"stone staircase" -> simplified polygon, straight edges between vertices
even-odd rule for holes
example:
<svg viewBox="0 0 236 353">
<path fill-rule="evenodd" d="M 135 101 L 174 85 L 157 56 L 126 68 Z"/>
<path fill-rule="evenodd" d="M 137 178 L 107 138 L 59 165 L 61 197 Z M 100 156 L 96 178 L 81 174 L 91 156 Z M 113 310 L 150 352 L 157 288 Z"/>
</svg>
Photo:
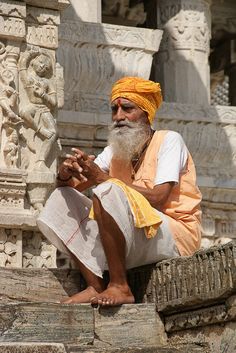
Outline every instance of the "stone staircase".
<svg viewBox="0 0 236 353">
<path fill-rule="evenodd" d="M 130 284 L 135 295 L 137 304 L 127 305 L 111 308 L 93 308 L 87 304 L 74 305 L 60 304 L 59 300 L 84 288 L 84 283 L 77 270 L 43 269 L 14 269 L 0 268 L 0 353 L 83 353 L 132 353 L 203 353 L 214 352 L 211 348 L 211 342 L 206 339 L 189 339 L 186 335 L 200 328 L 202 332 L 215 324 L 231 324 L 236 318 L 235 294 L 236 290 L 235 251 L 236 247 L 234 243 L 197 252 L 193 257 L 173 259 L 153 265 L 135 269 L 128 274 Z M 220 352 L 231 353 L 228 349 Z"/>
</svg>

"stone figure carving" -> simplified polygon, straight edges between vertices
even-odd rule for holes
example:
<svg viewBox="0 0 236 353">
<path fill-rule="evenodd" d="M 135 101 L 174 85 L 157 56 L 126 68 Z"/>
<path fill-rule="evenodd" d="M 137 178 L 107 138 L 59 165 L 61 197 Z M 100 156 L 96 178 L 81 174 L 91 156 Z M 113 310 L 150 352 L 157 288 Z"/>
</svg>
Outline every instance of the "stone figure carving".
<svg viewBox="0 0 236 353">
<path fill-rule="evenodd" d="M 47 164 L 48 157 L 55 141 L 57 137 L 56 132 L 56 127 L 53 115 L 54 110 L 57 106 L 57 100 L 56 89 L 53 78 L 53 61 L 49 54 L 45 51 L 36 47 L 32 47 L 31 49 L 24 52 L 21 56 L 19 62 L 20 78 L 27 96 L 26 101 L 23 99 L 20 106 L 20 115 L 24 122 L 25 128 L 33 130 L 33 135 L 26 140 L 29 148 L 35 155 L 35 164 L 33 169 L 44 172 L 45 171 L 49 171 Z M 36 144 L 36 136 L 38 137 L 40 143 Z"/>
<path fill-rule="evenodd" d="M 18 93 L 12 86 L 14 79 L 14 75 L 9 69 L 3 68 L 0 72 L 0 93 L 1 127 L 1 150 L 3 157 L 4 162 L 4 166 L 11 168 L 18 168 L 19 150 L 19 140 L 20 128 L 22 124 L 22 120 L 15 112 L 16 105 L 18 97 Z"/>
<path fill-rule="evenodd" d="M 17 134 L 16 130 L 13 130 L 8 139 L 8 140 L 5 145 L 3 150 L 5 159 L 6 166 L 10 168 L 13 167 L 13 168 L 17 168 L 17 164 L 19 155 L 19 143 Z"/>
<path fill-rule="evenodd" d="M 13 82 L 14 77 L 13 73 L 9 70 L 7 69 L 3 69 L 0 73 L 0 106 L 2 110 L 2 113 L 5 117 L 5 122 L 6 120 L 9 122 L 15 123 L 21 121 L 20 117 L 13 111 L 17 101 L 18 94 L 14 88 L 10 86 L 11 82 Z"/>
</svg>

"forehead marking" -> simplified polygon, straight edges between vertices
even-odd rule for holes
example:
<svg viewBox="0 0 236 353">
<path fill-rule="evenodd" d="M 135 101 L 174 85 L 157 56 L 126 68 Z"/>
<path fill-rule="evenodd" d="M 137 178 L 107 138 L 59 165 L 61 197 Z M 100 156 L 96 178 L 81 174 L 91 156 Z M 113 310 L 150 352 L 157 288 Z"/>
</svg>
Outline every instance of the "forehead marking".
<svg viewBox="0 0 236 353">
<path fill-rule="evenodd" d="M 117 100 L 117 104 L 120 108 L 121 104 L 121 99 L 119 97 Z"/>
</svg>

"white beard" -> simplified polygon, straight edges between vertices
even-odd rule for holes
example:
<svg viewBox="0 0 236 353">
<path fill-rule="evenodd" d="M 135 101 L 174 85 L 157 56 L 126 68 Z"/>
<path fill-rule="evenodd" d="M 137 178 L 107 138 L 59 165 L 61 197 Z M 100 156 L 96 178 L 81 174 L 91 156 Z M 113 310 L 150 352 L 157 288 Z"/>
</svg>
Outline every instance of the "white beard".
<svg viewBox="0 0 236 353">
<path fill-rule="evenodd" d="M 150 125 L 142 122 L 130 122 L 127 118 L 123 121 L 119 122 L 115 122 L 109 127 L 110 132 L 108 138 L 108 143 L 111 147 L 113 152 L 113 156 L 118 159 L 128 162 L 130 162 L 134 157 L 139 156 L 142 151 L 143 147 L 145 143 L 148 139 L 150 137 L 151 133 Z"/>
</svg>

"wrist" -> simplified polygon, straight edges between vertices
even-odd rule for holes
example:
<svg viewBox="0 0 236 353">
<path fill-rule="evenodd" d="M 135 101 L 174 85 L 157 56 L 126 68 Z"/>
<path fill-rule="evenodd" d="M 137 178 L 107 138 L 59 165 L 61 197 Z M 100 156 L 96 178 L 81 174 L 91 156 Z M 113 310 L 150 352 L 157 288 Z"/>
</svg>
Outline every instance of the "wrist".
<svg viewBox="0 0 236 353">
<path fill-rule="evenodd" d="M 96 183 L 96 185 L 100 184 L 108 180 L 109 178 L 110 180 L 110 176 L 106 174 L 102 175 L 101 177 L 97 178 Z"/>
</svg>

